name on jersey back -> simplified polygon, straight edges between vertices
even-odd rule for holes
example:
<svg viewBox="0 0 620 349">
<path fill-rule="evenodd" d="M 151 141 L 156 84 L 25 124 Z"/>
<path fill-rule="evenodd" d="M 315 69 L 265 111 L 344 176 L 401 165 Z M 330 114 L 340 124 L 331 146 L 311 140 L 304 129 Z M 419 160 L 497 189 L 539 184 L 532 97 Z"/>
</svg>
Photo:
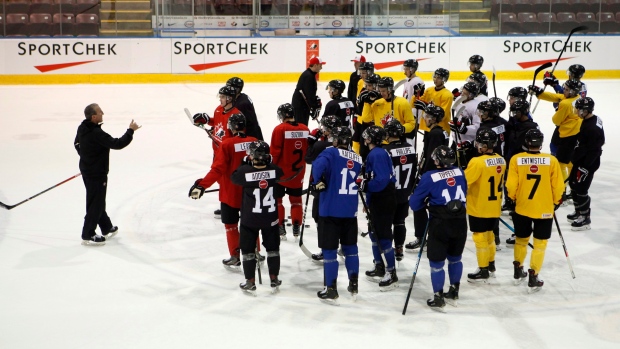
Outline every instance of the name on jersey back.
<svg viewBox="0 0 620 349">
<path fill-rule="evenodd" d="M 245 174 L 245 178 L 247 182 L 257 181 L 269 179 L 275 179 L 276 177 L 276 171 L 274 170 L 269 170 L 267 171 L 251 172 Z"/>
<path fill-rule="evenodd" d="M 518 158 L 517 159 L 517 164 L 520 165 L 544 165 L 549 166 L 550 164 L 550 158 L 546 157 L 520 157 Z"/>
</svg>

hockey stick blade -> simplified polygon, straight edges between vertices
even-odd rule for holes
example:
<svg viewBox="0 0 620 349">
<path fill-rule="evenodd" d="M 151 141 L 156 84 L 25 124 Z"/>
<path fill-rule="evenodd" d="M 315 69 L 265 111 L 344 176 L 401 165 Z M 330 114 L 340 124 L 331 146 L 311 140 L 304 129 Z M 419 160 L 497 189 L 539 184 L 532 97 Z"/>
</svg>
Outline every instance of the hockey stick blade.
<svg viewBox="0 0 620 349">
<path fill-rule="evenodd" d="M 54 185 L 32 196 L 27 199 L 20 202 L 14 205 L 7 205 L 3 203 L 0 202 L 0 206 L 8 210 L 10 210 L 27 202 L 51 190 L 71 180 L 80 176 L 81 176 L 81 173 L 79 173 L 75 175 L 66 179 L 65 180 Z"/>
<path fill-rule="evenodd" d="M 540 66 L 535 70 L 533 79 L 532 84 L 533 85 L 537 84 L 536 83 L 536 78 L 539 73 L 539 72 L 552 66 L 551 62 L 546 62 Z M 530 97 L 529 101 L 530 105 L 533 97 L 533 95 L 530 95 Z M 546 84 L 545 87 L 546 89 Z M 544 92 L 544 87 L 543 90 Z"/>
<path fill-rule="evenodd" d="M 305 229 L 306 224 L 305 223 L 310 193 L 310 184 L 306 190 L 306 196 L 305 203 L 302 220 L 302 225 L 299 238 L 299 246 L 302 251 L 308 258 L 312 258 L 312 254 L 304 244 L 303 241 L 303 237 Z"/>
<path fill-rule="evenodd" d="M 515 232 L 513 227 L 511 226 L 505 221 L 504 221 L 500 216 L 499 221 L 503 224 L 514 234 Z M 527 245 L 533 249 L 534 249 L 534 247 L 529 241 Z"/>
</svg>

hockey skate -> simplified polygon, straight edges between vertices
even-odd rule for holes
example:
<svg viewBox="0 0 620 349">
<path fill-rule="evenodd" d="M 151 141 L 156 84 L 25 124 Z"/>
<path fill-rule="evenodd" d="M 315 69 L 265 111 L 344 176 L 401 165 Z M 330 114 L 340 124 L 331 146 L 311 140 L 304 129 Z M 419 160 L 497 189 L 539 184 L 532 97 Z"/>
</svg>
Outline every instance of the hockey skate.
<svg viewBox="0 0 620 349">
<path fill-rule="evenodd" d="M 514 285 L 519 285 L 524 282 L 527 276 L 527 274 L 523 269 L 523 268 L 518 261 L 513 261 L 514 271 Z"/>
<path fill-rule="evenodd" d="M 539 291 L 542 287 L 544 283 L 544 281 L 539 279 L 538 276 L 533 269 L 529 269 L 528 272 L 529 276 L 528 285 L 528 293 L 533 293 Z"/>
<path fill-rule="evenodd" d="M 380 291 L 383 292 L 389 291 L 395 289 L 399 287 L 398 280 L 395 269 L 391 270 L 393 271 L 387 272 L 386 272 L 384 276 L 379 283 Z"/>
<path fill-rule="evenodd" d="M 457 283 L 453 285 L 450 285 L 449 291 L 445 294 L 444 295 L 444 301 L 448 304 L 452 306 L 457 307 L 458 306 L 457 302 L 459 298 L 458 292 L 459 292 L 460 285 L 461 284 Z"/>
<path fill-rule="evenodd" d="M 257 292 L 256 291 L 257 289 L 255 284 L 254 281 L 248 280 L 244 281 L 246 282 L 239 284 L 241 291 L 247 294 L 251 295 L 255 297 L 257 296 Z"/>
<path fill-rule="evenodd" d="M 368 280 L 372 282 L 380 282 L 381 280 L 385 275 L 385 266 L 381 263 L 375 263 L 375 267 L 374 270 L 366 271 L 365 273 L 367 277 Z"/>
<path fill-rule="evenodd" d="M 564 193 L 562 195 L 562 201 L 560 205 L 560 207 L 564 207 L 568 206 L 569 202 L 569 200 L 572 201 L 572 196 L 568 196 L 570 195 L 566 193 L 566 191 L 564 191 Z"/>
<path fill-rule="evenodd" d="M 293 235 L 295 239 L 295 242 L 298 242 L 300 233 L 300 225 L 298 224 L 294 224 L 292 229 L 293 231 Z"/>
<path fill-rule="evenodd" d="M 571 230 L 574 231 L 578 231 L 591 230 L 590 226 L 591 222 L 590 217 L 589 215 L 579 215 L 571 224 Z"/>
<path fill-rule="evenodd" d="M 510 248 L 514 248 L 514 246 L 516 242 L 516 236 L 517 235 L 513 234 L 507 239 L 506 240 L 506 246 Z"/>
<path fill-rule="evenodd" d="M 81 244 L 87 246 L 101 246 L 105 245 L 106 238 L 102 236 L 98 235 L 94 235 L 94 236 L 87 240 L 85 240 L 83 239 Z"/>
<path fill-rule="evenodd" d="M 279 230 L 280 240 L 283 241 L 287 241 L 286 233 L 287 233 L 285 228 L 284 225 L 279 225 Z"/>
<path fill-rule="evenodd" d="M 400 262 L 404 258 L 403 247 L 404 246 L 400 245 L 395 247 L 395 257 L 396 261 Z"/>
<path fill-rule="evenodd" d="M 321 252 L 320 252 L 316 254 L 312 254 L 312 258 L 311 256 L 313 262 L 319 264 L 323 264 L 324 258 L 322 250 Z"/>
<path fill-rule="evenodd" d="M 118 227 L 116 226 L 114 226 L 106 233 L 101 234 L 108 240 L 115 236 L 118 232 Z"/>
<path fill-rule="evenodd" d="M 317 294 L 318 298 L 323 302 L 332 305 L 338 306 L 339 304 L 337 300 L 339 297 L 338 293 L 336 288 L 332 287 L 328 287 L 326 286 L 322 291 L 318 291 Z"/>
<path fill-rule="evenodd" d="M 222 218 L 221 217 L 221 209 L 216 209 L 214 212 L 214 217 L 218 219 Z"/>
<path fill-rule="evenodd" d="M 566 216 L 568 222 L 571 223 L 572 223 L 580 216 L 578 212 L 574 211 Z"/>
<path fill-rule="evenodd" d="M 228 270 L 234 272 L 240 272 L 241 270 L 241 262 L 237 256 L 231 256 L 230 258 L 222 260 L 223 266 Z"/>
<path fill-rule="evenodd" d="M 469 273 L 467 276 L 467 281 L 471 283 L 485 283 L 485 284 L 489 282 L 489 270 L 488 266 L 483 268 L 479 268 L 473 273 Z"/>
<path fill-rule="evenodd" d="M 421 245 L 421 241 L 418 239 L 415 240 L 405 245 L 405 248 L 407 252 L 414 252 L 418 251 Z M 425 245 L 423 252 L 426 251 L 426 247 Z"/>
<path fill-rule="evenodd" d="M 499 234 L 497 235 L 495 235 L 495 247 L 496 251 L 501 251 L 501 247 L 500 242 Z"/>
<path fill-rule="evenodd" d="M 438 292 L 436 292 L 433 299 L 428 299 L 427 301 L 427 305 L 432 309 L 441 312 L 445 312 L 445 301 L 444 296 L 442 291 Z"/>
<path fill-rule="evenodd" d="M 351 295 L 354 301 L 355 301 L 358 293 L 358 280 L 357 275 L 355 275 L 349 280 L 349 284 L 347 288 L 347 290 Z"/>
<path fill-rule="evenodd" d="M 489 277 L 494 278 L 495 278 L 495 272 L 496 270 L 495 265 L 495 261 L 490 261 L 489 264 L 488 268 L 489 272 Z"/>
<path fill-rule="evenodd" d="M 279 293 L 279 287 L 282 283 L 283 282 L 276 277 L 278 276 L 276 276 L 272 279 L 271 280 L 271 293 L 274 294 Z"/>
</svg>

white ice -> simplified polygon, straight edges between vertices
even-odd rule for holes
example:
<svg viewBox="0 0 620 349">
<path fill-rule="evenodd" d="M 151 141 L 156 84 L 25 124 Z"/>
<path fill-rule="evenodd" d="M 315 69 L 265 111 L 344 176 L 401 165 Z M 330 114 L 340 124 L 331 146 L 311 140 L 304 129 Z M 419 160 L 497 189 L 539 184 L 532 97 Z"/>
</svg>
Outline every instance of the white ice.
<svg viewBox="0 0 620 349">
<path fill-rule="evenodd" d="M 291 239 L 282 243 L 281 293 L 273 296 L 265 280 L 258 288 L 258 297 L 248 297 L 238 290 L 244 276 L 224 270 L 220 261 L 228 256 L 223 226 L 212 214 L 219 205 L 216 193 L 207 194 L 197 202 L 186 197 L 194 180 L 208 173 L 212 157 L 211 144 L 205 133 L 190 124 L 182 108 L 212 113 L 217 104 L 216 94 L 220 84 L 0 86 L 0 202 L 12 205 L 79 172 L 73 141 L 85 105 L 97 101 L 104 111 L 104 130 L 119 138 L 133 118 L 142 126 L 127 149 L 111 152 L 107 211 L 121 232 L 103 247 L 80 246 L 86 193 L 80 177 L 11 210 L 0 210 L 0 348 L 244 348 L 380 348 L 384 347 L 475 348 L 618 348 L 620 344 L 620 240 L 618 234 L 619 178 L 617 96 L 618 81 L 588 81 L 589 94 L 596 102 L 595 113 L 604 119 L 607 136 L 602 165 L 592 184 L 592 231 L 572 232 L 564 217 L 573 207 L 562 207 L 557 214 L 577 278 L 572 279 L 557 231 L 550 239 L 541 275 L 545 282 L 542 291 L 528 296 L 525 286 L 512 286 L 512 251 L 503 242 L 511 234 L 502 226 L 502 250 L 496 253 L 497 277 L 490 285 L 470 285 L 463 278 L 458 309 L 448 306 L 445 314 L 434 312 L 425 305 L 432 292 L 427 258 L 422 257 L 406 316 L 401 314 L 418 255 L 408 253 L 398 267 L 400 289 L 383 294 L 375 284 L 362 279 L 357 303 L 346 293 L 346 270 L 340 261 L 340 308 L 319 303 L 316 294 L 323 284 L 322 267 L 310 262 Z M 293 83 L 247 84 L 244 91 L 253 99 L 265 137 L 269 139 L 276 120 L 277 105 L 290 101 Z M 551 103 L 541 102 L 534 116 L 549 140 L 553 128 Z M 372 259 L 369 238 L 359 238 L 361 271 L 371 269 Z M 476 270 L 475 246 L 469 237 L 463 257 L 464 274 Z M 529 85 L 529 81 L 497 81 L 498 96 L 505 98 L 510 87 Z M 310 220 L 304 239 L 311 250 L 316 251 L 316 225 Z M 408 217 L 409 241 L 413 238 L 413 219 Z M 323 82 L 318 89 L 324 102 L 328 101 Z M 449 81 L 450 90 L 461 83 Z"/>
</svg>

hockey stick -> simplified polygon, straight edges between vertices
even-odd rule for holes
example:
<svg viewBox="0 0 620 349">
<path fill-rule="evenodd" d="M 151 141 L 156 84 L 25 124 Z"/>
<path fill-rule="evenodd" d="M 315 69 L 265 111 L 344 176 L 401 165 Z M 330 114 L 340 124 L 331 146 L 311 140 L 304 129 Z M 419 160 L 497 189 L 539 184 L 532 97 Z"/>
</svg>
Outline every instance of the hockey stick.
<svg viewBox="0 0 620 349">
<path fill-rule="evenodd" d="M 459 168 L 463 168 L 461 166 L 461 159 L 460 152 L 461 154 L 460 143 L 460 134 L 456 131 L 453 132 L 454 136 L 455 146 L 457 158 L 457 163 Z M 455 109 L 452 109 L 453 117 L 453 122 L 456 126 L 457 121 L 458 123 L 458 118 L 462 113 L 466 107 L 466 106 L 463 105 L 455 114 Z"/>
<path fill-rule="evenodd" d="M 303 243 L 303 236 L 305 228 L 305 223 L 310 193 L 310 184 L 309 184 L 306 195 L 305 201 L 305 205 L 303 213 L 302 221 L 302 225 L 299 238 L 299 244 L 300 248 L 305 255 L 309 258 L 312 258 L 312 254 L 308 249 Z"/>
<path fill-rule="evenodd" d="M 220 145 L 220 141 L 214 138 L 210 131 L 207 129 L 206 129 L 204 125 L 200 124 L 195 124 L 193 120 L 193 117 L 188 108 L 184 108 L 184 110 L 186 114 L 190 121 L 193 125 L 202 129 L 206 132 L 208 136 L 214 143 L 218 148 Z"/>
<path fill-rule="evenodd" d="M 7 205 L 5 204 L 0 202 L 0 206 L 8 210 L 10 210 L 33 199 L 57 187 L 77 177 L 81 176 L 81 172 L 77 174 L 68 178 L 61 182 L 53 186 L 48 188 L 43 191 L 36 194 L 14 205 Z"/>
<path fill-rule="evenodd" d="M 362 202 L 363 207 L 366 213 L 368 222 L 370 226 L 370 230 L 372 230 L 367 233 L 372 235 L 370 237 L 374 236 L 376 231 L 372 219 L 371 213 L 367 204 L 364 197 L 363 193 L 359 190 L 358 193 Z M 378 248 L 381 255 L 381 257 L 385 267 L 387 268 L 387 261 L 385 255 L 385 253 L 382 248 L 379 239 L 375 236 L 376 243 Z"/>
<path fill-rule="evenodd" d="M 540 66 L 535 70 L 533 80 L 532 85 L 535 85 L 536 77 L 539 73 L 539 72 L 552 66 L 553 65 L 549 62 L 546 62 Z M 530 106 L 533 96 L 533 94 L 530 94 L 530 101 L 529 99 Z"/>
<path fill-rule="evenodd" d="M 294 179 L 302 172 L 303 168 L 302 166 L 296 173 L 287 178 L 276 180 L 276 183 L 281 183 L 290 181 Z"/>
<path fill-rule="evenodd" d="M 413 276 L 410 285 L 406 299 L 402 313 L 403 316 L 404 314 L 405 316 L 408 305 L 412 291 L 413 286 L 416 278 L 417 272 L 421 259 L 423 250 L 426 240 L 426 238 L 429 226 L 430 216 L 428 221 L 423 235 L 418 254 L 418 258 L 413 272 Z"/>
<path fill-rule="evenodd" d="M 515 231 L 514 228 L 511 226 L 500 217 L 499 220 L 502 224 L 504 224 L 514 235 Z M 534 247 L 529 241 L 527 245 L 533 249 Z"/>
<path fill-rule="evenodd" d="M 565 243 L 563 236 L 561 232 L 557 217 L 554 212 L 554 216 L 553 216 L 557 230 L 561 240 L 562 244 L 566 257 L 569 267 L 571 274 L 573 279 L 576 278 L 569 256 Z"/>
<path fill-rule="evenodd" d="M 261 265 L 260 258 L 258 250 L 258 239 L 257 241 L 257 246 L 255 250 L 255 255 L 256 263 L 258 271 L 259 284 L 263 285 L 262 284 L 262 278 Z"/>
<path fill-rule="evenodd" d="M 571 30 L 564 44 L 563 48 L 558 57 L 555 63 L 551 72 L 552 75 L 554 72 L 563 54 L 566 49 L 568 42 L 573 34 L 578 31 L 588 30 L 588 26 L 578 26 Z M 531 112 L 532 115 L 534 113 L 537 107 L 540 100 L 539 99 Z M 546 88 L 546 84 L 543 88 L 543 93 Z"/>
<path fill-rule="evenodd" d="M 394 86 L 393 90 L 395 91 L 401 86 L 407 82 L 407 79 L 403 79 L 401 80 Z"/>
<path fill-rule="evenodd" d="M 496 76 L 496 71 L 494 65 L 493 68 L 492 80 L 494 92 L 494 97 L 497 98 L 496 83 L 495 84 Z"/>
<path fill-rule="evenodd" d="M 314 109 L 314 115 L 310 115 L 311 119 L 320 123 L 317 119 L 320 112 L 321 108 L 315 109 L 311 107 L 303 91 L 303 90 L 300 89 L 299 92 L 302 96 L 304 100 L 310 111 L 311 111 Z"/>
</svg>

